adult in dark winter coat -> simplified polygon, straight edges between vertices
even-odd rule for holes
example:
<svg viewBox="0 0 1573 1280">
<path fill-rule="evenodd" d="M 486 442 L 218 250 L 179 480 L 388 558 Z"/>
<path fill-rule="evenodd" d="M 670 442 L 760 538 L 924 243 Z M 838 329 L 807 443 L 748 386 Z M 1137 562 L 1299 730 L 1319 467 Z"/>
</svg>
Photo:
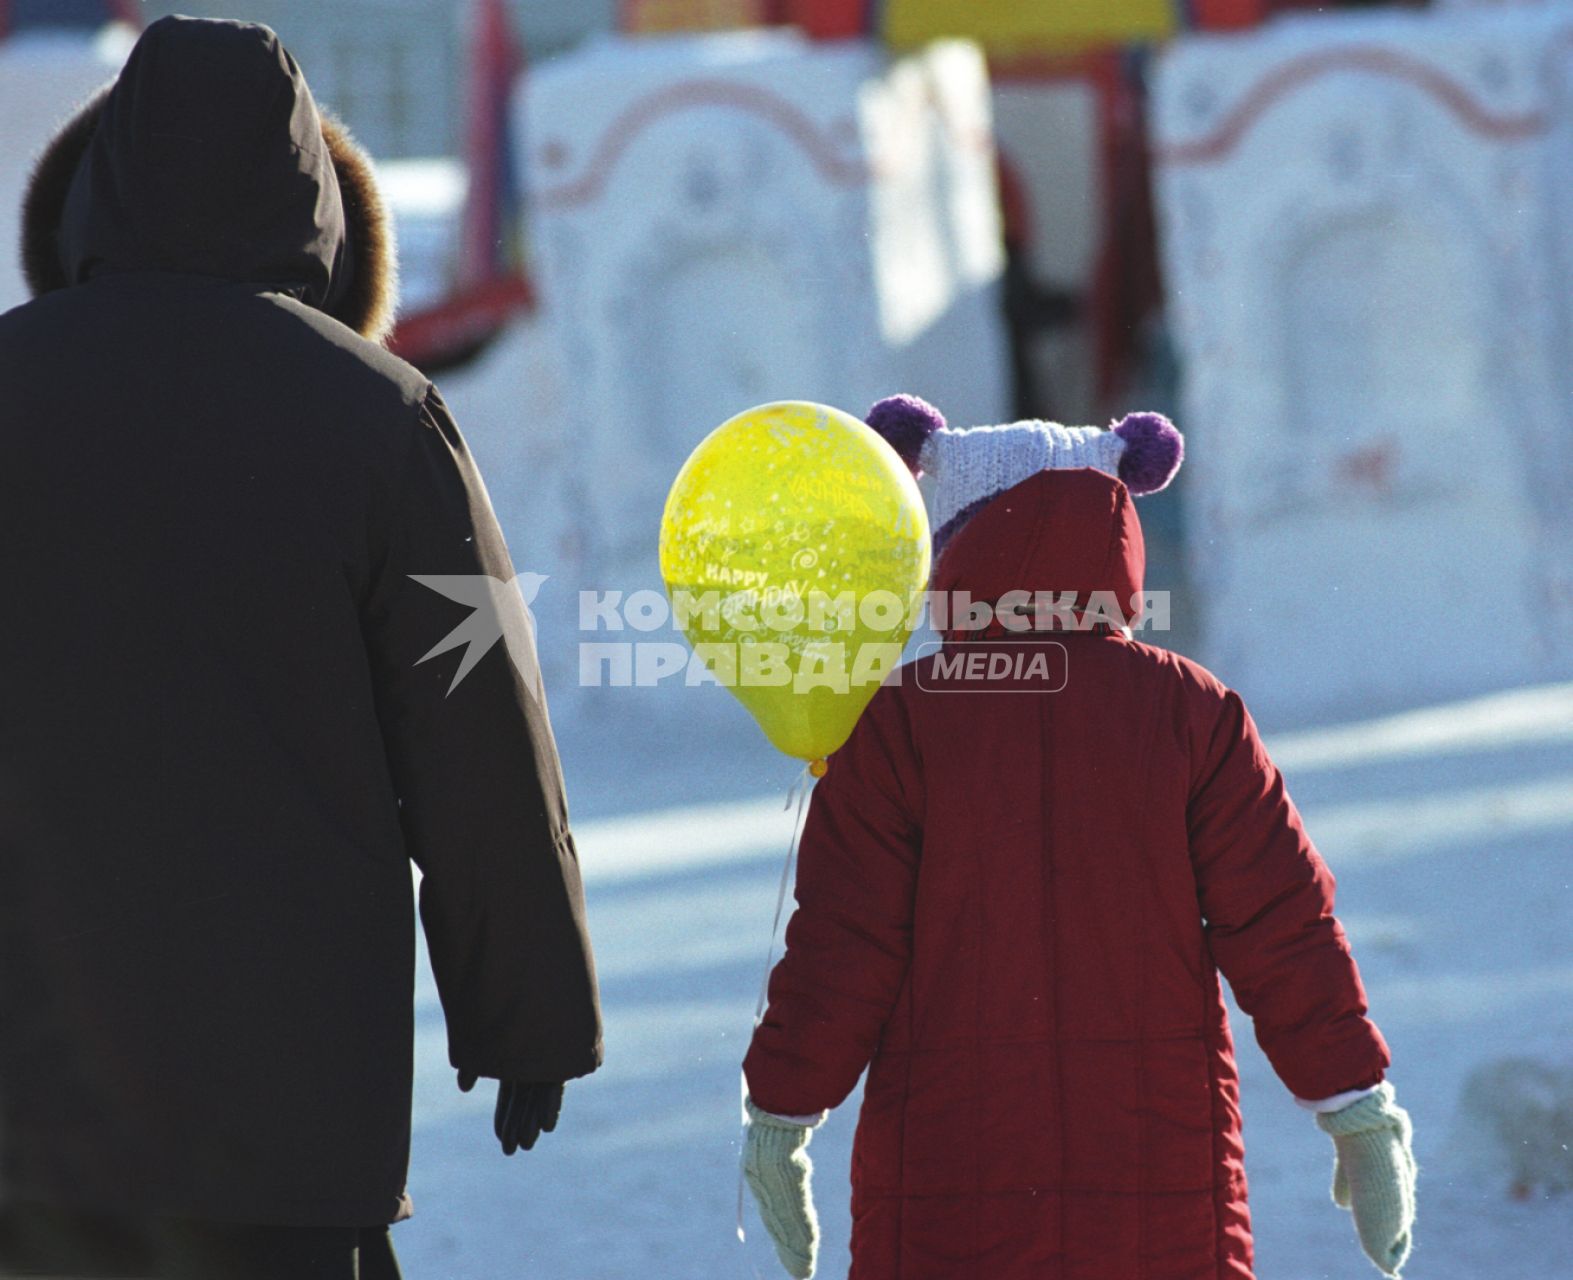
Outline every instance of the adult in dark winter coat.
<svg viewBox="0 0 1573 1280">
<path fill-rule="evenodd" d="M 421 868 L 420 908 L 460 1080 L 500 1080 L 498 1131 L 508 1150 L 552 1126 L 562 1084 L 601 1063 L 600 1019 L 577 862 L 527 614 L 516 591 L 498 594 L 503 638 L 455 685 L 463 648 L 422 663 L 468 613 L 411 575 L 515 577 L 481 479 L 435 387 L 380 346 L 392 313 L 393 248 L 368 164 L 340 127 L 320 116 L 297 65 L 264 26 L 167 18 L 147 28 L 115 84 L 65 127 L 40 161 L 25 204 L 24 261 L 35 299 L 0 318 L 0 577 L 9 607 L 0 635 L 0 1167 L 12 1246 L 36 1224 L 108 1215 L 118 1229 L 152 1221 L 293 1228 L 305 1253 L 267 1274 L 350 1276 L 356 1228 L 383 1228 L 407 1211 L 415 925 L 410 858 Z M 158 1272 L 221 1275 L 209 1230 L 207 1264 L 143 1261 Z"/>
<path fill-rule="evenodd" d="M 1360 1150 L 1338 1151 L 1367 1194 L 1384 1159 L 1398 1162 L 1379 1192 L 1404 1192 L 1408 1125 L 1382 1082 L 1389 1059 L 1333 908 L 1333 885 L 1239 697 L 1191 661 L 1134 640 L 1116 625 L 1033 636 L 1005 630 L 985 642 L 961 633 L 878 692 L 816 790 L 802 839 L 796 910 L 745 1065 L 751 1113 L 747 1170 L 788 1270 L 812 1274 L 816 1242 L 803 1148 L 815 1119 L 841 1103 L 868 1070 L 853 1154 L 852 1277 L 867 1280 L 1249 1280 L 1253 1268 L 1236 1067 L 1218 976 L 1222 969 L 1279 1076 L 1298 1097 L 1361 1127 Z M 1133 504 L 1120 480 L 1087 468 L 1039 471 L 988 500 L 949 538 L 933 587 L 994 603 L 1016 590 L 1127 604 L 1142 591 L 1143 543 Z M 982 642 L 986 656 L 1011 655 L 1011 683 L 944 672 L 940 664 Z M 1367 1246 L 1393 1272 L 1409 1247 L 1402 1204 L 1390 1239 Z M 1030 663 L 1050 642 L 1061 648 L 1042 672 Z M 1362 1231 L 1375 1238 L 1378 1214 L 1361 1203 Z"/>
</svg>

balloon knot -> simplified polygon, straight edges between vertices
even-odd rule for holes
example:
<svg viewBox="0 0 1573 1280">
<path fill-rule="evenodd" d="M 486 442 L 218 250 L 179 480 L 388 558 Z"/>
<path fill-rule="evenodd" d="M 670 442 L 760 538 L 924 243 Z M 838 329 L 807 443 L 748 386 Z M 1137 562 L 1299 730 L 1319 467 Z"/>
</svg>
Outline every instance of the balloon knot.
<svg viewBox="0 0 1573 1280">
<path fill-rule="evenodd" d="M 828 771 L 828 765 L 825 759 L 821 758 L 816 758 L 809 763 L 808 770 L 811 776 L 817 779 L 824 777 Z"/>
</svg>

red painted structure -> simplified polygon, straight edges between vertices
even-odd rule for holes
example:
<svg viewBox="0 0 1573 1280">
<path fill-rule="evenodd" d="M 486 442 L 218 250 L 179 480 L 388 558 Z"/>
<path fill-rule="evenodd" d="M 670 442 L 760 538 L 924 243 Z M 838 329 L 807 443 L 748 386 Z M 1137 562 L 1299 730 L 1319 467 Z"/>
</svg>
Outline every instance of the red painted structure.
<svg viewBox="0 0 1573 1280">
<path fill-rule="evenodd" d="M 534 306 L 534 293 L 523 271 L 518 240 L 520 186 L 514 171 L 511 103 L 516 84 L 526 67 L 525 52 L 513 29 L 503 0 L 473 0 L 469 24 L 468 119 L 465 154 L 469 183 L 463 215 L 457 284 L 454 293 L 435 306 L 401 317 L 389 345 L 398 355 L 429 371 L 457 362 L 474 352 L 518 313 Z"/>
<path fill-rule="evenodd" d="M 534 309 L 535 297 L 532 286 L 524 275 L 512 272 L 459 291 L 441 303 L 401 318 L 388 345 L 395 354 L 428 371 L 457 361 L 479 349 L 518 313 Z"/>
</svg>

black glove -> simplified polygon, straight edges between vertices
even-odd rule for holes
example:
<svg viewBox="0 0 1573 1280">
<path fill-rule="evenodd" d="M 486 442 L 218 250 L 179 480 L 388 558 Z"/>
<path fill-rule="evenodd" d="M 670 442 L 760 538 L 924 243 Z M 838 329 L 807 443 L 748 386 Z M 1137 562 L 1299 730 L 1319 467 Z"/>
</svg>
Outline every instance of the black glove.
<svg viewBox="0 0 1573 1280">
<path fill-rule="evenodd" d="M 518 1149 L 531 1150 L 542 1132 L 551 1132 L 555 1129 L 561 1109 L 564 1091 L 563 1083 L 542 1083 L 499 1081 L 496 1107 L 494 1115 L 494 1130 L 505 1155 L 512 1156 Z M 459 1070 L 458 1083 L 461 1091 L 469 1092 L 477 1082 L 478 1076 Z"/>
</svg>

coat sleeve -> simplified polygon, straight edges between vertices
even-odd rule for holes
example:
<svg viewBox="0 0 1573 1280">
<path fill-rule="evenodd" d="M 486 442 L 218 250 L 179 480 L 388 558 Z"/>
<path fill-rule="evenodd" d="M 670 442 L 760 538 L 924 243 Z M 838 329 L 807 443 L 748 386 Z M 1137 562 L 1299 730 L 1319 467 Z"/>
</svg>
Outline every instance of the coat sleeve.
<svg viewBox="0 0 1573 1280">
<path fill-rule="evenodd" d="M 845 746 L 830 758 L 828 772 L 815 788 L 801 841 L 795 909 L 787 928 L 785 953 L 769 978 L 767 1010 L 752 1039 L 743 1067 L 752 1099 L 763 1110 L 782 1116 L 809 1116 L 836 1107 L 846 1098 L 869 1062 L 904 983 L 909 966 L 922 814 L 919 775 L 898 688 L 889 687 L 876 694 Z"/>
<path fill-rule="evenodd" d="M 588 1074 L 602 1062 L 601 1020 L 578 861 L 569 825 L 562 775 L 544 696 L 530 617 L 517 589 L 491 590 L 513 582 L 514 571 L 482 480 L 453 419 L 433 387 L 420 407 L 413 443 L 387 521 L 362 614 L 381 727 L 408 852 L 421 871 L 420 913 L 447 1025 L 452 1064 L 476 1075 L 522 1081 L 559 1081 Z M 455 628 L 465 625 L 489 632 L 490 647 L 467 672 L 462 665 L 474 656 L 463 643 L 437 654 Z"/>
<path fill-rule="evenodd" d="M 1390 1061 L 1387 1045 L 1367 1014 L 1366 994 L 1342 927 L 1333 914 L 1335 880 L 1315 848 L 1241 698 L 1224 690 L 1209 732 L 1203 730 L 1187 815 L 1190 847 L 1211 951 L 1243 1011 L 1253 1019 L 1257 1039 L 1283 1083 L 1300 1099 L 1319 1099 L 1380 1082 Z"/>
</svg>

